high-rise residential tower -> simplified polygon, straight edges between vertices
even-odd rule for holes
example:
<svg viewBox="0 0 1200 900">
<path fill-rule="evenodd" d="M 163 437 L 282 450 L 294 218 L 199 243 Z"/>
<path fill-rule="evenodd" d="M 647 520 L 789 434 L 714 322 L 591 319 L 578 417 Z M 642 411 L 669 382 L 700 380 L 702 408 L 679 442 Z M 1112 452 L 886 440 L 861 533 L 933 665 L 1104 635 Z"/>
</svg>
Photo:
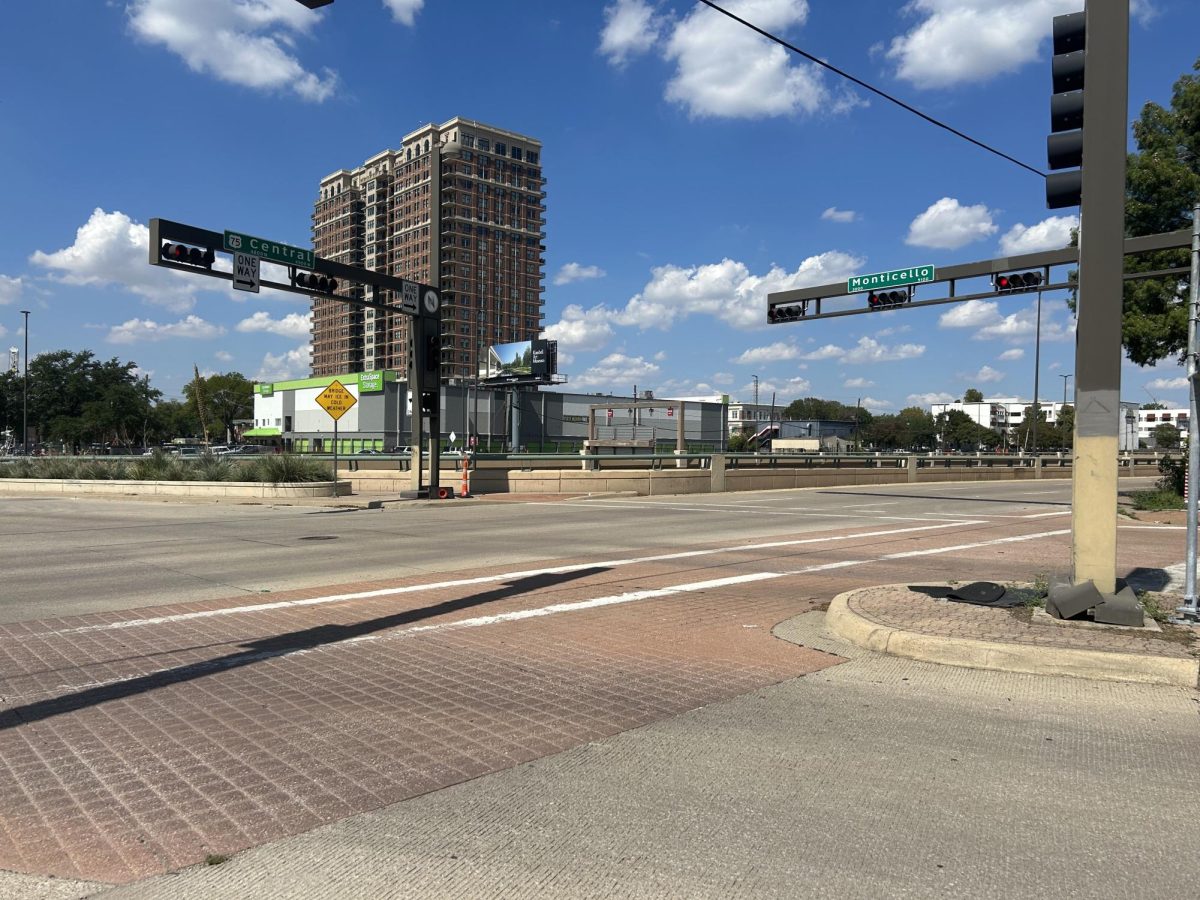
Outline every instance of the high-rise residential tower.
<svg viewBox="0 0 1200 900">
<path fill-rule="evenodd" d="M 540 140 L 463 118 L 454 118 L 441 125 L 428 124 L 406 135 L 399 149 L 381 151 L 353 170 L 340 170 L 322 179 L 313 215 L 313 248 L 318 256 L 441 288 L 443 332 L 440 370 L 443 378 L 474 378 L 490 345 L 536 339 L 541 329 L 543 298 L 545 180 L 542 175 Z M 409 317 L 315 297 L 312 308 L 313 376 L 390 369 L 407 372 Z M 361 286 L 346 286 L 338 291 L 366 298 Z M 385 291 L 374 299 L 389 303 L 399 302 Z"/>
</svg>

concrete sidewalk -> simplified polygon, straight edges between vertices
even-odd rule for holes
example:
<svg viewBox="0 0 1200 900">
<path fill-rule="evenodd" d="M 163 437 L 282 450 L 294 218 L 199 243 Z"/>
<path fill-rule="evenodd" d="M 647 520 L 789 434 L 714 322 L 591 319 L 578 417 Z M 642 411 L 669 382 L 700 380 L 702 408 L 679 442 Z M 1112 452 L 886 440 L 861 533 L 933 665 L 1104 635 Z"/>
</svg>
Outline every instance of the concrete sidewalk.
<svg viewBox="0 0 1200 900">
<path fill-rule="evenodd" d="M 1196 692 L 1182 688 L 979 671 L 882 656 L 842 642 L 827 630 L 823 612 L 801 614 L 774 629 L 779 638 L 846 658 L 843 664 L 243 853 L 220 865 L 200 866 L 119 888 L 32 879 L 0 880 L 0 896 L 140 898 L 413 897 L 837 897 L 1184 896 L 1193 894 L 1200 868 L 1191 844 L 1200 779 L 1194 758 L 1200 735 Z"/>
</svg>

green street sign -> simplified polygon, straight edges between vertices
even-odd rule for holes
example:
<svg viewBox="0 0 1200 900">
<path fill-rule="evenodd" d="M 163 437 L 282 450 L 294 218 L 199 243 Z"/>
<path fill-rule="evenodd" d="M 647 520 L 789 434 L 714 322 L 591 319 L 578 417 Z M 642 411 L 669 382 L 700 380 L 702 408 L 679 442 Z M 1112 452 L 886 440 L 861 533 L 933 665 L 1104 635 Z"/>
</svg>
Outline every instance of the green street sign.
<svg viewBox="0 0 1200 900">
<path fill-rule="evenodd" d="M 931 265 L 914 266 L 903 269 L 849 278 L 846 283 L 846 293 L 855 293 L 880 288 L 894 287 L 935 281 L 935 267 Z"/>
<path fill-rule="evenodd" d="M 223 244 L 226 251 L 243 253 L 286 265 L 291 265 L 311 269 L 314 262 L 314 254 L 311 250 L 288 245 L 253 236 L 225 230 Z"/>
</svg>

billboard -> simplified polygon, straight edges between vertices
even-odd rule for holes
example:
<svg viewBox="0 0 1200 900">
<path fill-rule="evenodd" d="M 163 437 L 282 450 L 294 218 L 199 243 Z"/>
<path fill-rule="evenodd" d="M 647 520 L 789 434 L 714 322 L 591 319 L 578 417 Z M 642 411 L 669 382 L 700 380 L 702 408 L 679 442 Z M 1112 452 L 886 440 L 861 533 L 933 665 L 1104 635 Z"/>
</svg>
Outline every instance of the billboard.
<svg viewBox="0 0 1200 900">
<path fill-rule="evenodd" d="M 540 339 L 535 340 L 493 345 L 488 348 L 484 370 L 479 374 L 485 378 L 526 379 L 546 379 L 557 373 L 557 342 Z"/>
</svg>

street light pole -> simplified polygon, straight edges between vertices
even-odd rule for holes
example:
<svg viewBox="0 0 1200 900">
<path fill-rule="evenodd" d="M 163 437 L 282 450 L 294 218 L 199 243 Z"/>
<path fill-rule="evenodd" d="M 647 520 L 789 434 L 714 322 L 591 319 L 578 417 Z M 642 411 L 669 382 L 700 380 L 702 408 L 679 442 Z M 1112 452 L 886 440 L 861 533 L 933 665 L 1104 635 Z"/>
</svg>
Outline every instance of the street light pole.
<svg viewBox="0 0 1200 900">
<path fill-rule="evenodd" d="M 23 416 L 22 439 L 22 451 L 24 456 L 28 457 L 28 372 L 29 320 L 30 310 L 20 310 L 23 317 L 24 346 L 23 369 Z"/>
<path fill-rule="evenodd" d="M 1062 449 L 1065 451 L 1066 447 L 1066 432 L 1062 428 L 1061 417 L 1062 419 L 1062 410 L 1067 406 L 1067 381 L 1075 376 L 1072 372 L 1067 374 L 1060 374 L 1059 377 L 1063 378 L 1064 383 L 1063 388 L 1063 404 L 1058 415 L 1057 419 L 1060 432 Z"/>
</svg>

